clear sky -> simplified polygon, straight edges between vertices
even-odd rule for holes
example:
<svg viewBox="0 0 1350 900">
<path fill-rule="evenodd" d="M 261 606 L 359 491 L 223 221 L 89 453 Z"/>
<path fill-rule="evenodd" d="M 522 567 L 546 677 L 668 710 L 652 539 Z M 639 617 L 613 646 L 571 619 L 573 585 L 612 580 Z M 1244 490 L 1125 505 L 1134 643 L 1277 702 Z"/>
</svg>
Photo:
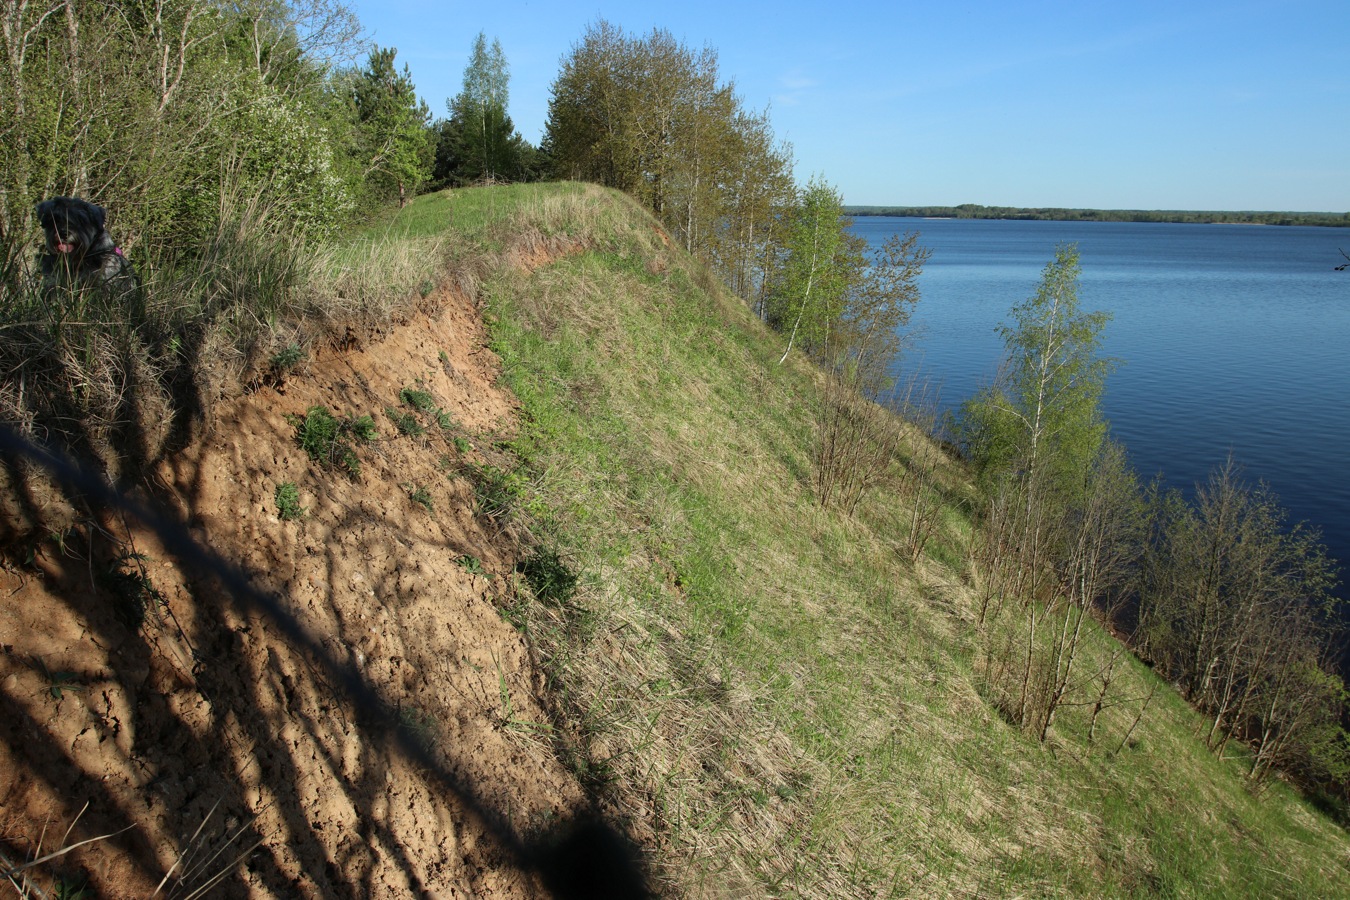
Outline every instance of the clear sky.
<svg viewBox="0 0 1350 900">
<path fill-rule="evenodd" d="M 693 48 L 716 49 L 723 81 L 733 81 L 747 109 L 769 108 L 775 134 L 792 145 L 799 182 L 820 173 L 854 205 L 989 205 L 1159 209 L 1350 211 L 1350 4 L 1343 0 L 1061 2 L 929 0 L 925 2 L 757 2 L 689 0 L 656 3 L 411 0 L 349 0 L 375 44 L 395 47 L 436 118 L 446 116 L 446 100 L 459 91 L 475 34 L 499 39 L 511 68 L 509 113 L 525 139 L 539 142 L 559 61 L 580 40 L 588 24 L 603 18 L 631 34 L 662 27 Z"/>
</svg>

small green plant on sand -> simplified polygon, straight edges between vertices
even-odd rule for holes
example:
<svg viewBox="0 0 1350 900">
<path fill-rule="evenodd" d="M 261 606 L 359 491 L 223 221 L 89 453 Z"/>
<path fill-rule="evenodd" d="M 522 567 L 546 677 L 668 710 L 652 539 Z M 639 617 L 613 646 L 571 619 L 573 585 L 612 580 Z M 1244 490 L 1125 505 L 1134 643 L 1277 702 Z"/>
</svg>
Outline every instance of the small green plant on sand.
<svg viewBox="0 0 1350 900">
<path fill-rule="evenodd" d="M 410 705 L 402 707 L 398 710 L 398 728 L 409 735 L 414 742 L 425 750 L 431 750 L 434 744 L 435 731 L 437 723 L 435 718 L 429 713 L 423 711 L 414 706 Z"/>
<path fill-rule="evenodd" d="M 412 501 L 422 506 L 430 513 L 434 513 L 434 507 L 430 492 L 425 487 L 419 486 L 408 486 L 409 496 Z"/>
<path fill-rule="evenodd" d="M 278 509 L 279 518 L 284 521 L 298 519 L 305 514 L 306 508 L 301 506 L 298 487 L 294 482 L 285 482 L 278 486 L 275 493 L 275 499 Z"/>
<path fill-rule="evenodd" d="M 369 416 L 363 416 L 355 419 L 335 417 L 326 406 L 317 405 L 309 408 L 304 416 L 287 416 L 288 420 L 296 429 L 298 442 L 311 458 L 325 467 L 337 467 L 346 471 L 353 479 L 360 476 L 360 463 L 351 444 L 352 438 L 365 442 L 373 440 L 376 435 L 374 420 Z"/>
<path fill-rule="evenodd" d="M 494 576 L 485 570 L 480 559 L 470 555 L 463 555 L 456 560 L 460 566 L 469 574 L 485 578 L 491 580 Z"/>
<path fill-rule="evenodd" d="M 388 406 L 384 412 L 393 423 L 397 431 L 404 436 L 415 437 L 420 437 L 424 435 L 426 430 L 413 414 Z"/>
<path fill-rule="evenodd" d="M 162 593 L 154 586 L 145 567 L 146 557 L 141 553 L 125 552 L 111 563 L 101 579 L 104 587 L 113 595 L 113 609 L 126 625 L 138 630 L 144 622 L 147 611 L 165 606 L 167 602 Z"/>
<path fill-rule="evenodd" d="M 369 415 L 364 415 L 350 420 L 349 427 L 351 434 L 363 442 L 371 442 L 379 435 L 373 417 Z"/>
<path fill-rule="evenodd" d="M 406 387 L 401 390 L 399 396 L 400 404 L 423 416 L 425 420 L 444 431 L 451 430 L 455 424 L 453 416 L 449 413 L 437 406 L 435 397 L 431 392 L 419 387 Z M 420 436 L 425 432 L 425 428 L 416 416 L 390 408 L 385 411 L 395 423 L 401 433 L 411 436 Z"/>
<path fill-rule="evenodd" d="M 291 371 L 302 362 L 305 357 L 305 352 L 299 345 L 294 343 L 286 346 L 272 355 L 269 361 L 272 369 L 279 373 L 285 373 Z"/>
<path fill-rule="evenodd" d="M 62 700 L 65 691 L 76 691 L 81 690 L 85 687 L 79 683 L 79 674 L 72 671 L 52 671 L 41 658 L 35 656 L 32 662 L 47 684 L 47 693 L 56 701 Z"/>
<path fill-rule="evenodd" d="M 405 387 L 400 393 L 400 402 L 420 412 L 430 412 L 436 408 L 435 399 L 430 392 L 417 388 Z"/>
</svg>

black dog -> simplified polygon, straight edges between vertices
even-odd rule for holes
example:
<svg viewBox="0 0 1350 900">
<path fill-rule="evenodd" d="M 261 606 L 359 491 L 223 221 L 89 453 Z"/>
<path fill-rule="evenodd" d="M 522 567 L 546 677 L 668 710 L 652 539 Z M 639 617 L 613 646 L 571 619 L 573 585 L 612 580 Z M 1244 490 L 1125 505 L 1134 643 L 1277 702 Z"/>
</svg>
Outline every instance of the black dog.
<svg viewBox="0 0 1350 900">
<path fill-rule="evenodd" d="M 105 227 L 106 215 L 104 208 L 77 198 L 58 197 L 40 202 L 35 209 L 46 237 L 45 252 L 38 257 L 44 286 L 48 291 L 58 288 L 72 289 L 82 286 L 98 286 L 120 294 L 136 292 L 139 286 L 134 272 Z"/>
</svg>

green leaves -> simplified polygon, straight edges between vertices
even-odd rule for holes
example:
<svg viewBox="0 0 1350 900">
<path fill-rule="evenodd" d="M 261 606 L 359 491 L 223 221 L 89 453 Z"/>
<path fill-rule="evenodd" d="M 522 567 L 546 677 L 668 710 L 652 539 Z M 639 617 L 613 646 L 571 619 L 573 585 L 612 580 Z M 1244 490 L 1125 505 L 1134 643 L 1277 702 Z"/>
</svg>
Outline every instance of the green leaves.
<svg viewBox="0 0 1350 900">
<path fill-rule="evenodd" d="M 742 296 L 759 302 L 767 271 L 777 265 L 781 248 L 777 240 L 783 211 L 794 199 L 789 149 L 774 142 L 765 114 L 744 110 L 732 84 L 720 81 L 716 51 L 707 47 L 694 51 L 662 28 L 636 37 L 603 20 L 593 24 L 564 60 L 553 86 L 542 150 L 551 155 L 557 177 L 589 180 L 628 192 L 651 210 L 679 243 L 717 268 L 728 284 Z"/>
<path fill-rule="evenodd" d="M 430 113 L 425 103 L 419 100 L 407 65 L 401 74 L 395 70 L 394 61 L 397 51 L 393 48 L 376 48 L 371 53 L 366 67 L 356 79 L 352 87 L 358 133 L 362 137 L 363 163 L 374 200 L 409 199 L 430 176 L 434 147 L 429 129 Z"/>
<path fill-rule="evenodd" d="M 521 146 L 508 113 L 509 95 L 509 67 L 499 41 L 494 39 L 490 50 L 481 31 L 476 38 L 469 63 L 465 69 L 462 91 L 446 103 L 451 119 L 441 125 L 441 142 L 437 149 L 437 178 L 459 184 L 471 183 L 480 179 L 515 178 L 520 164 Z"/>
<path fill-rule="evenodd" d="M 286 418 L 296 429 L 296 439 L 299 444 L 313 460 L 327 467 L 336 467 L 345 470 L 354 480 L 360 477 L 361 463 L 351 445 L 351 438 L 368 443 L 376 437 L 374 421 L 369 415 L 353 418 L 336 418 L 327 407 L 320 405 L 310 406 L 304 417 L 291 415 Z"/>
<path fill-rule="evenodd" d="M 1014 471 L 1073 497 L 1081 487 L 1108 429 L 1098 409 L 1106 377 L 1114 367 L 1115 361 L 1097 356 L 1103 330 L 1112 317 L 1106 312 L 1081 312 L 1078 301 L 1079 255 L 1075 245 L 1061 245 L 1045 268 L 1036 295 L 1011 309 L 1012 322 L 998 328 L 1008 350 L 999 383 L 968 403 L 963 412 L 967 442 L 982 470 L 989 475 Z"/>
<path fill-rule="evenodd" d="M 787 255 L 781 276 L 766 306 L 766 317 L 771 325 L 789 336 L 781 363 L 798 343 L 809 352 L 823 352 L 828 342 L 830 329 L 843 312 L 844 296 L 853 273 L 843 252 L 846 247 L 841 194 L 823 179 L 814 177 L 803 192 L 793 216 L 787 241 Z"/>
</svg>

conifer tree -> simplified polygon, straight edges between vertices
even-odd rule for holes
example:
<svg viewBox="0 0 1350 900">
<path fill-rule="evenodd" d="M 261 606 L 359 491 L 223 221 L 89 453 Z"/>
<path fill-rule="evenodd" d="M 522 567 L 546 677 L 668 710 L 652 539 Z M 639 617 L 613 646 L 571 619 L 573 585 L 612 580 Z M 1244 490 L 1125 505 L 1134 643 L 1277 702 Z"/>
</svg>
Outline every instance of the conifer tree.
<svg viewBox="0 0 1350 900">
<path fill-rule="evenodd" d="M 430 115 L 426 104 L 418 99 L 407 65 L 400 75 L 395 68 L 396 48 L 377 48 L 371 52 L 366 66 L 354 83 L 353 90 L 357 129 L 363 140 L 362 154 L 369 195 L 374 201 L 385 201 L 396 198 L 402 206 L 430 176 L 434 149 L 428 125 Z"/>
</svg>

